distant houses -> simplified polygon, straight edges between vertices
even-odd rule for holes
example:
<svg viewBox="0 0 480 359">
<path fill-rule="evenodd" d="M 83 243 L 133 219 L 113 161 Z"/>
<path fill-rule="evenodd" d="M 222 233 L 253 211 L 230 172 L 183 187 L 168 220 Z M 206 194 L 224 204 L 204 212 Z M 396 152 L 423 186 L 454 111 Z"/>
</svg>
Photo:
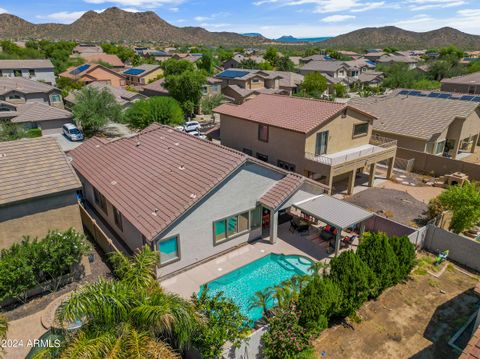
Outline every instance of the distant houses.
<svg viewBox="0 0 480 359">
<path fill-rule="evenodd" d="M 59 74 L 59 77 L 63 77 L 72 79 L 72 80 L 80 82 L 84 84 L 88 84 L 96 81 L 105 83 L 110 85 L 114 87 L 121 87 L 126 85 L 125 77 L 121 74 L 116 72 L 113 70 L 99 64 L 83 64 L 76 67 L 71 67 L 65 71 Z"/>
<path fill-rule="evenodd" d="M 158 77 L 163 75 L 163 69 L 159 65 L 147 64 L 142 65 L 130 68 L 122 72 L 122 75 L 125 77 L 127 85 L 136 86 L 141 85 L 145 85 L 150 83 L 157 79 Z"/>
<path fill-rule="evenodd" d="M 47 59 L 30 59 L 28 60 L 0 60 L 0 77 L 21 77 L 50 84 L 54 86 L 56 82 L 55 80 L 54 67 L 51 61 Z"/>
<path fill-rule="evenodd" d="M 118 56 L 113 54 L 97 53 L 80 53 L 80 58 L 84 59 L 86 63 L 99 63 L 108 65 L 110 68 L 115 69 L 122 69 L 126 66 L 125 65 Z"/>
</svg>

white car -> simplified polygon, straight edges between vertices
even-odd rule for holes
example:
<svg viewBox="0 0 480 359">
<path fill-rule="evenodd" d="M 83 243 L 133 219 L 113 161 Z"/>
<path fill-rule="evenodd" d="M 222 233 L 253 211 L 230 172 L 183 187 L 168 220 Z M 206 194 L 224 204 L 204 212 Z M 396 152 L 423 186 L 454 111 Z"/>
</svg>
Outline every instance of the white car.
<svg viewBox="0 0 480 359">
<path fill-rule="evenodd" d="M 201 125 L 200 127 L 200 123 L 197 121 L 189 121 L 185 123 L 183 127 L 184 127 L 185 132 L 189 133 L 195 131 L 199 132 Z"/>
<path fill-rule="evenodd" d="M 67 123 L 62 126 L 63 133 L 69 140 L 74 141 L 82 141 L 84 140 L 84 136 L 82 132 L 73 124 L 71 123 Z"/>
<path fill-rule="evenodd" d="M 206 139 L 206 136 L 202 134 L 198 131 L 194 130 L 195 131 L 186 132 L 190 135 L 197 137 L 201 139 Z"/>
</svg>

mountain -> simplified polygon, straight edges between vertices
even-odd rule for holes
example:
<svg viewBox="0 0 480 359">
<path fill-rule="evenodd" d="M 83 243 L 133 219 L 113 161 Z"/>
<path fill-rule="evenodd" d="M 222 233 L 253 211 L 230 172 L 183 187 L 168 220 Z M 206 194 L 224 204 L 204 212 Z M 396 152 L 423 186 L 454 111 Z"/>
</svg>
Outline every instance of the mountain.
<svg viewBox="0 0 480 359">
<path fill-rule="evenodd" d="M 100 13 L 93 11 L 88 11 L 71 24 L 33 24 L 13 15 L 7 14 L 0 14 L 0 39 L 40 39 L 61 40 L 131 42 L 161 42 L 173 44 L 202 44 L 207 45 L 226 44 L 247 45 L 261 43 L 268 40 L 262 37 L 249 37 L 230 32 L 211 32 L 199 27 L 176 27 L 161 19 L 156 13 L 151 11 L 134 13 L 125 11 L 118 8 L 112 7 Z"/>
<path fill-rule="evenodd" d="M 240 34 L 243 36 L 252 37 L 263 37 L 263 35 L 259 33 L 251 32 L 253 33 L 244 33 Z"/>
<path fill-rule="evenodd" d="M 476 49 L 480 48 L 480 36 L 476 35 L 467 34 L 455 29 L 448 27 L 426 32 L 416 32 L 404 30 L 393 26 L 373 28 L 364 28 L 332 38 L 321 44 L 324 46 L 346 49 L 361 49 L 376 48 L 395 47 L 401 49 L 424 49 L 454 45 L 462 49 Z"/>
<path fill-rule="evenodd" d="M 322 37 L 302 38 L 297 38 L 290 35 L 285 35 L 277 39 L 274 40 L 278 42 L 293 43 L 312 42 L 322 42 L 332 38 L 330 37 Z"/>
</svg>

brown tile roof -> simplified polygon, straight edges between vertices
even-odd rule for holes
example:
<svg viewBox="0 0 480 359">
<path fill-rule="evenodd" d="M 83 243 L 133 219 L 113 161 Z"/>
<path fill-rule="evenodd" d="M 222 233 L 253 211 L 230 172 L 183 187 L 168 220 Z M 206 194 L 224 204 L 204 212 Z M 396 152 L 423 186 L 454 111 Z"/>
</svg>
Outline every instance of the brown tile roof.
<svg viewBox="0 0 480 359">
<path fill-rule="evenodd" d="M 0 60 L 0 69 L 37 69 L 44 68 L 53 70 L 54 67 L 52 63 L 49 59 L 29 59 L 27 60 Z"/>
<path fill-rule="evenodd" d="M 308 133 L 323 123 L 334 117 L 344 110 L 351 106 L 344 104 L 326 101 L 278 95 L 261 94 L 256 97 L 240 105 L 224 104 L 214 109 L 214 112 L 239 118 L 254 122 L 265 124 L 298 132 L 303 133 Z"/>
<path fill-rule="evenodd" d="M 114 87 L 104 82 L 95 81 L 95 82 L 90 83 L 85 87 L 91 87 L 101 91 L 105 90 L 110 92 L 115 98 L 118 104 L 122 106 L 126 106 L 130 105 L 133 101 L 146 98 L 143 94 L 126 90 L 126 89 Z M 76 98 L 80 91 L 76 90 L 77 91 L 71 91 L 65 99 L 67 101 L 73 104 L 76 103 Z"/>
<path fill-rule="evenodd" d="M 97 53 L 99 54 L 93 53 L 83 53 L 79 56 L 81 57 L 87 61 L 92 63 L 102 61 L 107 63 L 114 67 L 124 67 L 124 64 L 118 56 L 113 54 Z"/>
<path fill-rule="evenodd" d="M 43 103 L 37 102 L 32 102 L 28 103 L 22 104 L 17 105 L 11 104 L 16 107 L 16 116 L 11 119 L 11 122 L 17 123 L 30 122 L 38 122 L 54 120 L 60 120 L 64 119 L 67 120 L 72 118 L 72 113 L 66 110 L 57 108 Z"/>
<path fill-rule="evenodd" d="M 480 326 L 474 333 L 471 338 L 465 349 L 463 351 L 459 358 L 460 359 L 480 359 Z"/>
<path fill-rule="evenodd" d="M 15 141 L 4 142 L 0 142 L 0 206 L 15 202 L 52 194 L 58 193 L 69 190 L 79 189 L 81 185 L 77 177 L 68 162 L 56 139 L 52 137 L 43 137 L 32 139 L 23 139 Z"/>
<path fill-rule="evenodd" d="M 321 72 L 335 72 L 340 69 L 343 68 L 347 69 L 349 67 L 345 62 L 341 61 L 311 61 L 300 67 L 300 70 L 316 71 Z"/>
<path fill-rule="evenodd" d="M 272 209 L 277 209 L 287 199 L 296 191 L 297 191 L 304 182 L 304 177 L 291 173 L 290 173 L 279 181 L 262 196 L 259 201 L 262 204 Z"/>
<path fill-rule="evenodd" d="M 142 86 L 141 85 L 142 90 L 146 90 L 156 92 L 164 95 L 168 95 L 169 91 L 165 88 L 165 78 L 161 78 L 161 79 L 154 81 L 149 84 Z"/>
<path fill-rule="evenodd" d="M 73 67 L 68 68 L 67 70 L 59 74 L 59 77 L 65 77 L 70 78 L 75 80 L 78 79 L 83 78 L 81 77 L 86 76 L 93 80 L 97 79 L 92 75 L 89 73 L 98 68 L 102 68 L 101 69 L 121 78 L 125 78 L 122 74 L 118 73 L 113 70 L 99 64 L 89 64 L 91 65 L 84 70 L 84 71 L 76 73 L 72 73 L 72 71 L 84 65 Z"/>
<path fill-rule="evenodd" d="M 474 102 L 414 96 L 400 95 L 398 90 L 391 94 L 384 96 L 373 96 L 365 98 L 354 98 L 349 101 L 348 104 L 372 113 L 377 116 L 378 120 L 373 123 L 374 130 L 387 133 L 391 133 L 425 140 L 429 140 L 441 133 L 457 118 L 466 118 L 478 108 L 479 104 Z"/>
<path fill-rule="evenodd" d="M 248 157 L 240 152 L 212 143 L 155 123 L 136 136 L 105 143 L 97 138 L 91 139 L 69 153 L 73 158 L 72 166 L 106 197 L 147 239 L 151 240 L 171 223 L 245 162 Z"/>
<path fill-rule="evenodd" d="M 480 72 L 476 72 L 464 76 L 460 76 L 451 78 L 447 78 L 442 80 L 441 83 L 466 84 L 464 85 L 480 85 Z"/>
<path fill-rule="evenodd" d="M 16 91 L 20 93 L 26 94 L 35 93 L 48 93 L 57 89 L 52 86 L 45 83 L 32 80 L 21 77 L 0 77 L 0 94 L 2 95 L 12 91 Z"/>
</svg>

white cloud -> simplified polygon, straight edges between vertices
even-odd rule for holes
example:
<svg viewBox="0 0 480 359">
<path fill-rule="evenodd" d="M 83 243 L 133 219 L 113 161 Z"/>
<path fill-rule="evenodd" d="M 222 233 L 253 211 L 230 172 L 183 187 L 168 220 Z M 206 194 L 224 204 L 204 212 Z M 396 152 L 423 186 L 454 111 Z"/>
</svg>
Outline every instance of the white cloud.
<svg viewBox="0 0 480 359">
<path fill-rule="evenodd" d="M 198 25 L 208 30 L 213 30 L 221 28 L 225 28 L 231 26 L 231 24 L 225 23 L 202 23 Z"/>
<path fill-rule="evenodd" d="M 457 11 L 457 14 L 464 17 L 475 17 L 480 18 L 480 8 L 478 9 L 464 9 Z"/>
<path fill-rule="evenodd" d="M 5 9 L 3 8 L 0 8 L 0 14 L 6 13 L 10 13 Z"/>
<path fill-rule="evenodd" d="M 466 1 L 462 0 L 411 0 L 407 1 L 411 4 L 409 7 L 411 11 L 420 11 L 438 8 L 439 9 L 444 8 L 457 7 L 466 4 Z"/>
<path fill-rule="evenodd" d="M 207 16 L 198 16 L 194 17 L 194 20 L 198 22 L 202 22 L 211 21 L 215 19 L 228 17 L 231 14 L 227 12 L 219 12 L 217 13 L 212 13 L 211 15 Z"/>
<path fill-rule="evenodd" d="M 364 2 L 360 0 L 262 0 L 252 3 L 255 5 L 259 6 L 267 4 L 273 4 L 281 6 L 291 6 L 314 5 L 314 13 L 325 13 L 346 11 L 359 12 L 367 11 L 380 8 L 391 7 L 395 7 L 395 4 L 388 4 L 384 1 L 368 2 Z"/>
<path fill-rule="evenodd" d="M 174 7 L 183 3 L 186 0 L 84 0 L 85 2 L 95 4 L 112 3 L 116 4 L 120 6 L 135 7 L 154 8 L 165 5 L 169 5 Z"/>
<path fill-rule="evenodd" d="M 320 21 L 328 23 L 344 22 L 343 21 L 355 19 L 357 17 L 350 15 L 333 15 L 324 18 Z"/>
</svg>

